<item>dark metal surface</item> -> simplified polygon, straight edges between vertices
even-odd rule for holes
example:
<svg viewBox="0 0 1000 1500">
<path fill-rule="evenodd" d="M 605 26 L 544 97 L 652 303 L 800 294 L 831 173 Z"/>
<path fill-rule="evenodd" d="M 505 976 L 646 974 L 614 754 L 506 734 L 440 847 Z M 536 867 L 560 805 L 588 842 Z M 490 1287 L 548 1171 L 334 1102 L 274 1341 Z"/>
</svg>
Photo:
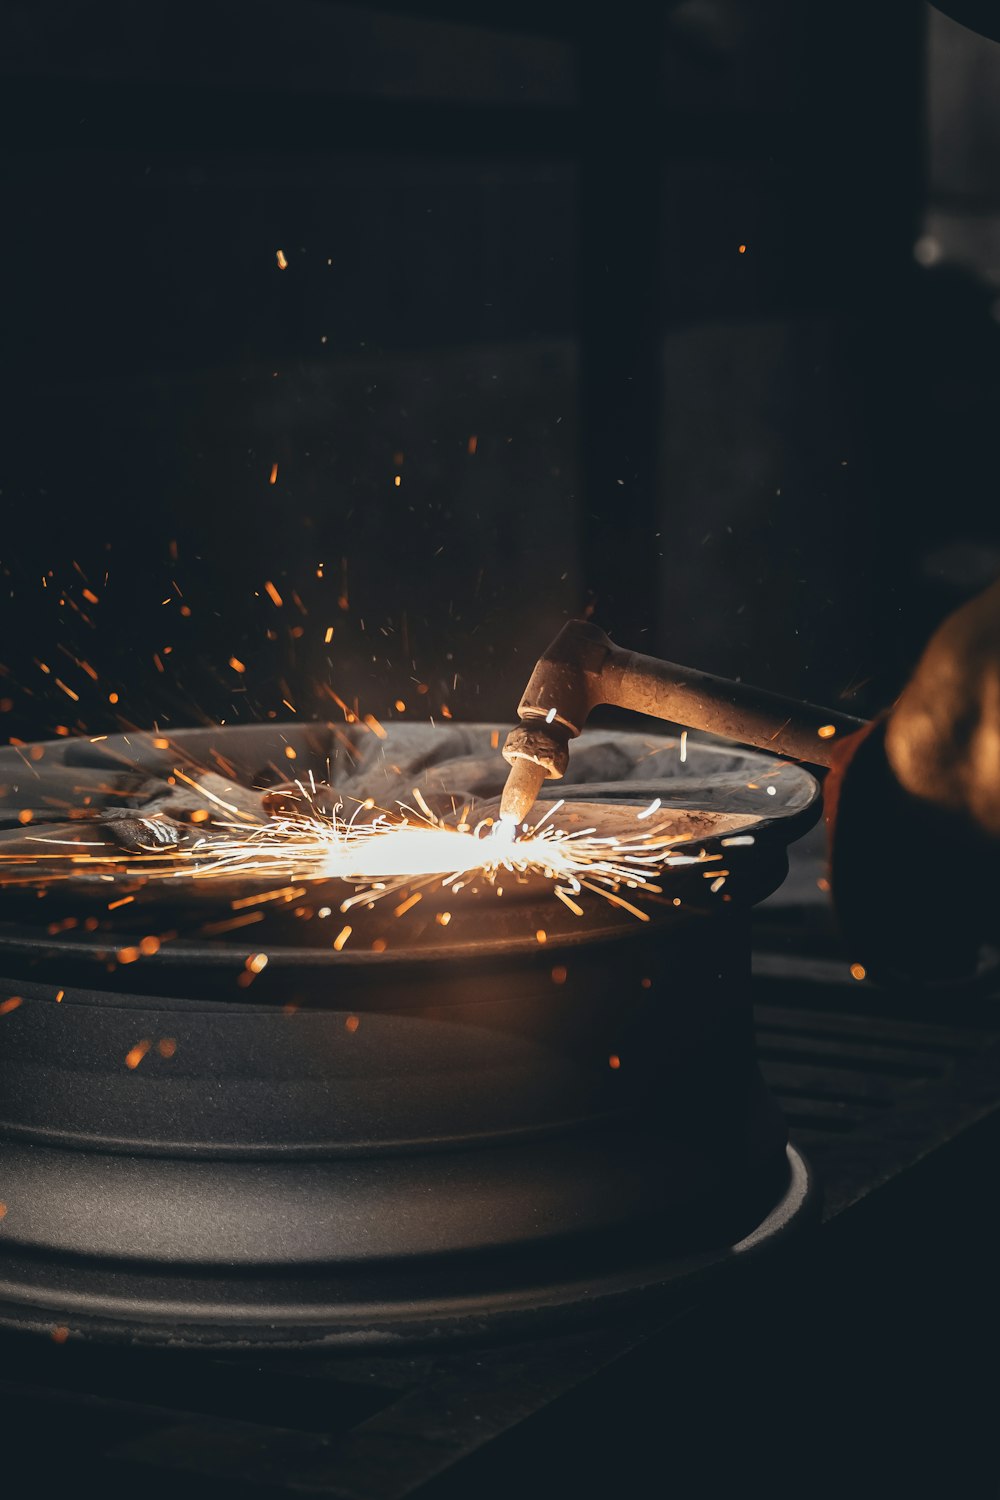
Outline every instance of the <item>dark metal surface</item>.
<svg viewBox="0 0 1000 1500">
<path fill-rule="evenodd" d="M 335 950 L 313 902 L 254 924 L 251 942 L 205 921 L 274 879 L 213 882 L 129 874 L 126 901 L 107 901 L 123 881 L 100 843 L 109 805 L 171 806 L 184 812 L 201 775 L 209 804 L 258 809 L 261 787 L 295 767 L 385 805 L 414 786 L 482 810 L 505 776 L 492 726 L 392 727 L 387 736 L 311 724 L 48 745 L 35 760 L 7 752 L 2 848 L 27 862 L 28 894 L 0 931 L 1 991 L 16 1003 L 0 1017 L 0 1158 L 7 1211 L 0 1227 L 0 1321 L 178 1343 L 373 1343 L 476 1334 L 626 1299 L 716 1261 L 765 1221 L 788 1190 L 784 1128 L 754 1065 L 748 994 L 748 907 L 782 879 L 786 841 L 816 816 L 816 783 L 798 768 L 742 752 L 696 744 L 682 763 L 675 738 L 597 734 L 577 765 L 577 793 L 624 769 L 609 820 L 633 828 L 652 791 L 683 833 L 716 829 L 681 846 L 714 855 L 728 889 L 711 892 L 698 866 L 684 866 L 642 921 L 602 901 L 575 917 L 538 881 L 497 900 L 493 887 L 445 895 L 457 914 L 446 930 L 424 915 L 411 926 L 394 920 L 391 902 L 354 916 L 359 946 Z M 38 883 L 53 853 L 83 826 L 88 855 L 51 889 Z M 174 935 L 141 951 L 137 934 L 170 925 Z M 587 824 L 596 803 L 569 801 L 564 817 Z M 751 843 L 722 851 L 722 833 L 752 828 Z M 248 958 L 263 947 L 269 960 L 247 989 Z M 329 912 L 344 895 L 336 882 L 318 883 Z M 372 951 L 372 934 L 389 933 L 389 951 Z"/>
<path fill-rule="evenodd" d="M 574 995 L 537 966 L 515 976 L 451 974 L 437 999 L 407 993 L 401 1012 L 362 1011 L 353 1030 L 346 1011 L 325 1009 L 290 1016 L 279 1006 L 68 991 L 58 1003 L 50 986 L 19 983 L 23 1004 L 4 1017 L 2 1162 L 7 1210 L 0 1232 L 0 1315 L 6 1322 L 66 1323 L 173 1340 L 314 1342 L 470 1332 L 488 1319 L 588 1302 L 656 1281 L 667 1258 L 731 1244 L 757 1224 L 782 1190 L 773 1168 L 784 1134 L 754 1067 L 744 978 L 745 926 L 735 913 L 692 931 L 624 945 L 614 986 Z M 154 1049 L 131 1071 L 125 1059 L 138 1038 L 170 1037 L 176 1049 L 163 1058 Z M 586 965 L 592 983 L 602 975 L 598 944 Z"/>
<path fill-rule="evenodd" d="M 722 1297 L 722 1282 L 705 1284 L 697 1317 L 684 1297 L 655 1314 L 619 1315 L 603 1326 L 491 1347 L 370 1357 L 270 1354 L 253 1358 L 115 1348 L 5 1334 L 0 1339 L 8 1466 L 47 1447 L 45 1465 L 52 1482 L 84 1473 L 109 1496 L 175 1496 L 180 1485 L 193 1500 L 313 1493 L 345 1500 L 400 1500 L 418 1491 L 435 1496 L 544 1491 L 546 1474 L 565 1473 L 576 1486 L 588 1454 L 597 1494 L 640 1479 L 635 1464 L 655 1452 L 676 1481 L 707 1489 L 721 1459 L 704 1447 L 706 1426 L 723 1416 L 735 1445 L 730 1469 L 764 1461 L 787 1428 L 784 1413 L 814 1410 L 810 1438 L 856 1465 L 856 1493 L 875 1494 L 856 1445 L 888 1440 L 897 1406 L 916 1394 L 892 1388 L 894 1350 L 857 1343 L 830 1390 L 819 1371 L 835 1354 L 814 1303 L 833 1299 L 833 1316 L 842 1318 L 834 1266 L 869 1261 L 874 1295 L 881 1275 L 878 1251 L 845 1249 L 844 1227 L 862 1219 L 861 1206 L 893 1197 L 921 1160 L 953 1159 L 975 1122 L 1000 1115 L 1000 1029 L 994 1001 L 929 1009 L 929 1001 L 881 993 L 851 978 L 816 880 L 823 877 L 822 844 L 810 838 L 793 856 L 791 878 L 758 920 L 754 984 L 764 1069 L 826 1178 L 827 1220 L 818 1242 L 838 1234 L 822 1283 L 796 1256 L 780 1275 L 793 1290 L 793 1315 L 804 1330 L 796 1345 L 776 1323 L 782 1304 L 771 1282 L 746 1281 L 734 1296 Z M 909 1448 L 916 1403 L 893 1449 L 896 1473 L 922 1466 L 925 1443 Z M 926 1418 L 951 1455 L 952 1473 L 967 1472 L 940 1403 Z M 919 1347 L 936 1338 L 926 1293 L 909 1314 Z M 745 1343 L 747 1331 L 776 1343 L 777 1369 L 764 1347 Z M 758 1400 L 745 1388 L 748 1357 L 763 1386 Z M 747 1422 L 760 1422 L 765 1408 L 773 1415 L 752 1444 Z M 949 1365 L 939 1372 L 948 1385 L 961 1380 L 961 1371 Z M 812 1493 L 826 1493 L 813 1474 L 802 1481 Z M 693 1458 L 679 1424 L 692 1423 Z M 645 1437 L 623 1424 L 631 1409 Z M 896 1261 L 892 1275 L 907 1284 L 906 1268 Z M 699 1424 L 695 1406 L 703 1398 L 710 1407 Z M 795 1457 L 815 1463 L 819 1445 Z M 761 1304 L 760 1320 L 745 1310 Z"/>
<path fill-rule="evenodd" d="M 413 1263 L 372 1260 L 330 1262 L 331 1244 L 318 1235 L 314 1264 L 266 1266 L 264 1244 L 254 1266 L 163 1264 L 162 1245 L 143 1263 L 144 1214 L 133 1210 L 128 1222 L 140 1243 L 116 1262 L 50 1250 L 45 1265 L 14 1247 L 0 1266 L 0 1321 L 5 1327 L 48 1335 L 65 1325 L 71 1337 L 174 1348 L 378 1350 L 533 1336 L 636 1315 L 656 1318 L 710 1279 L 744 1272 L 746 1263 L 776 1252 L 814 1223 L 820 1205 L 815 1180 L 800 1154 L 790 1151 L 787 1161 L 727 1188 L 724 1202 L 677 1204 L 674 1211 L 684 1230 L 672 1243 L 661 1225 L 624 1220 L 603 1233 L 523 1248 L 498 1226 L 495 1183 L 480 1180 L 481 1164 L 473 1161 L 461 1179 L 471 1213 L 479 1208 L 480 1235 L 495 1235 L 495 1244 L 478 1256 L 443 1258 L 440 1242 Z M 167 1172 L 120 1171 L 122 1189 L 203 1219 L 206 1255 L 217 1262 L 221 1236 L 210 1215 L 245 1214 L 255 1200 L 283 1219 L 285 1234 L 298 1236 L 305 1220 L 300 1206 L 271 1192 L 267 1181 L 246 1182 L 237 1171 L 217 1175 L 197 1202 L 178 1203 Z M 78 1210 L 73 1192 L 85 1191 L 99 1220 L 104 1181 L 65 1162 L 58 1180 L 48 1168 L 41 1183 L 53 1210 L 62 1202 L 69 1218 Z M 379 1211 L 413 1216 L 415 1190 L 443 1199 L 446 1191 L 417 1171 L 407 1179 L 408 1198 L 386 1194 Z M 505 1203 L 518 1229 L 517 1214 L 534 1208 L 523 1160 L 513 1164 Z M 609 1183 L 598 1146 L 593 1153 L 597 1170 L 582 1195 L 586 1210 Z M 560 1164 L 583 1183 L 589 1165 L 581 1159 Z M 14 1192 L 25 1187 L 15 1152 L 10 1178 Z M 321 1179 L 297 1184 L 301 1194 L 325 1188 Z M 374 1239 L 382 1228 L 375 1213 L 366 1229 Z M 123 1211 L 114 1204 L 114 1230 L 120 1234 Z M 552 1201 L 542 1203 L 539 1217 L 554 1214 Z M 454 1204 L 443 1202 L 440 1218 L 446 1222 Z"/>
</svg>

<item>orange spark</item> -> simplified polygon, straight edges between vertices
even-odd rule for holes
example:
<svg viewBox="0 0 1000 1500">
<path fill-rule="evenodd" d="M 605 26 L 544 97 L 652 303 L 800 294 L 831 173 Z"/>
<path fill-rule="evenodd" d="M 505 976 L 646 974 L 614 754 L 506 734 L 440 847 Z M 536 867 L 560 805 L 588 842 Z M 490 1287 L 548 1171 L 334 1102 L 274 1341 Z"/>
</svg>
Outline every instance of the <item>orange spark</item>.
<svg viewBox="0 0 1000 1500">
<path fill-rule="evenodd" d="M 151 1039 L 142 1039 L 130 1049 L 125 1058 L 125 1066 L 131 1070 L 135 1070 L 153 1045 Z"/>
<path fill-rule="evenodd" d="M 259 911 L 252 911 L 243 914 L 239 917 L 231 918 L 221 922 L 217 922 L 204 925 L 201 930 L 205 935 L 216 935 L 243 927 L 263 920 L 264 914 Z"/>
<path fill-rule="evenodd" d="M 283 899 L 287 902 L 297 898 L 305 893 L 305 887 L 286 886 L 260 895 L 256 894 L 231 901 L 230 905 L 234 910 L 266 903 L 274 900 Z"/>
</svg>

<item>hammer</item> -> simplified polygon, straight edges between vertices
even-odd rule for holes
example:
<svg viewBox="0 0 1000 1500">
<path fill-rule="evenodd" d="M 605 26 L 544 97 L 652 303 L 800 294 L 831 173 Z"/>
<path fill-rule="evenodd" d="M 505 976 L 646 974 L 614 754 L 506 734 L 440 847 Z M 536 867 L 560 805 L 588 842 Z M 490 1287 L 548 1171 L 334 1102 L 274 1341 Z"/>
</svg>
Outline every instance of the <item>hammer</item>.
<svg viewBox="0 0 1000 1500">
<path fill-rule="evenodd" d="M 561 778 L 568 768 L 568 740 L 579 735 L 591 710 L 601 704 L 612 705 L 679 723 L 777 753 L 813 766 L 830 767 L 832 749 L 839 739 L 862 726 L 862 720 L 617 647 L 602 629 L 585 621 L 571 620 L 566 624 L 536 664 L 519 705 L 519 725 L 510 731 L 502 752 L 511 767 L 500 803 L 500 819 L 521 824 L 534 804 L 544 780 Z"/>
</svg>

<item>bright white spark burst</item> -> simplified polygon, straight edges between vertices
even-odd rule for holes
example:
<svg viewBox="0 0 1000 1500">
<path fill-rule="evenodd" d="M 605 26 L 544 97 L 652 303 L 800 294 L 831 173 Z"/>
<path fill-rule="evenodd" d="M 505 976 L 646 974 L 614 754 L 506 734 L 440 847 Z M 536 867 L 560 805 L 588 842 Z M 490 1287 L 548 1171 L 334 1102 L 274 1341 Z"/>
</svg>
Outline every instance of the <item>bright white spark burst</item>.
<svg viewBox="0 0 1000 1500">
<path fill-rule="evenodd" d="M 367 822 L 312 811 L 271 817 L 267 824 L 219 823 L 220 834 L 207 836 L 177 853 L 178 865 L 170 874 L 206 878 L 251 876 L 295 881 L 339 879 L 358 889 L 340 905 L 342 912 L 420 884 L 435 884 L 458 891 L 475 879 L 494 881 L 505 871 L 517 875 L 538 875 L 552 881 L 557 895 L 565 900 L 587 889 L 628 910 L 643 921 L 649 916 L 619 894 L 622 887 L 648 894 L 660 894 L 654 878 L 666 864 L 693 862 L 691 856 L 679 857 L 668 852 L 677 838 L 654 830 L 630 838 L 602 835 L 594 827 L 568 832 L 548 822 L 564 803 L 556 802 L 532 829 L 501 821 L 454 827 L 415 814 L 417 821 L 398 821 L 381 812 Z"/>
</svg>

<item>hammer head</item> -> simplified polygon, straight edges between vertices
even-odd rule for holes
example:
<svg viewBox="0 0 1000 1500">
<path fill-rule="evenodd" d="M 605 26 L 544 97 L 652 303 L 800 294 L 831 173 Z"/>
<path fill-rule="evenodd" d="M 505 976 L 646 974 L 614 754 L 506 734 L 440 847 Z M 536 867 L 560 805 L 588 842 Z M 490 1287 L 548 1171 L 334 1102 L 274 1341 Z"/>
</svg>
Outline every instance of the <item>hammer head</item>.
<svg viewBox="0 0 1000 1500">
<path fill-rule="evenodd" d="M 604 632 L 585 621 L 569 621 L 538 661 L 523 694 L 518 711 L 521 723 L 509 733 L 502 752 L 512 767 L 501 798 L 500 817 L 520 824 L 528 814 L 545 779 L 561 779 L 568 767 L 568 740 L 580 734 L 591 709 L 604 698 L 601 688 L 603 671 L 615 648 Z"/>
</svg>

